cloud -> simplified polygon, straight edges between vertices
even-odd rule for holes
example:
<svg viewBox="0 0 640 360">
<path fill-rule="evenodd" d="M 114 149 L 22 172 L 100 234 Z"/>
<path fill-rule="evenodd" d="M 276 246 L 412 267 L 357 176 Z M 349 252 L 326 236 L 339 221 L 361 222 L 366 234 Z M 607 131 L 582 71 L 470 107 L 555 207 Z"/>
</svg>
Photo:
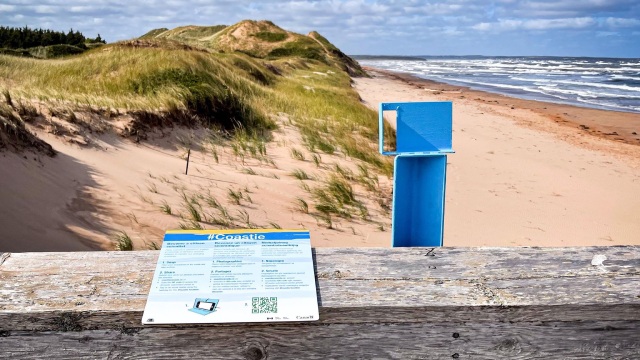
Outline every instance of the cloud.
<svg viewBox="0 0 640 360">
<path fill-rule="evenodd" d="M 601 32 L 597 32 L 596 35 L 598 37 L 612 37 L 619 36 L 619 33 L 615 32 L 607 31 L 599 31 Z"/>
<path fill-rule="evenodd" d="M 493 24 L 485 22 L 477 24 L 473 26 L 472 25 L 472 29 L 480 31 L 487 31 L 491 30 L 494 26 Z"/>
<path fill-rule="evenodd" d="M 522 41 L 544 33 L 545 38 L 532 42 L 550 47 L 535 50 L 547 54 L 564 52 L 562 42 L 568 40 L 589 42 L 599 34 L 614 33 L 627 45 L 620 47 L 627 53 L 632 49 L 640 27 L 640 3 L 636 0 L 446 0 L 214 0 L 147 0 L 108 0 L 99 2 L 92 0 L 3 0 L 0 6 L 0 24 L 7 26 L 45 27 L 65 31 L 72 28 L 92 37 L 98 33 L 110 42 L 139 36 L 154 28 L 188 25 L 203 25 L 232 24 L 244 19 L 267 19 L 288 30 L 305 33 L 315 29 L 348 53 L 405 53 L 409 51 L 424 54 L 441 51 L 467 53 L 502 53 L 507 50 L 520 48 Z M 494 36 L 500 34 L 499 42 Z M 635 52 L 640 56 L 640 48 Z"/>
<path fill-rule="evenodd" d="M 473 30 L 486 31 L 503 31 L 526 30 L 541 30 L 574 29 L 580 29 L 592 26 L 598 23 L 595 19 L 587 17 L 580 18 L 541 19 L 525 20 L 515 19 L 517 20 L 502 20 L 492 23 L 481 23 L 473 26 Z"/>
<path fill-rule="evenodd" d="M 616 18 L 610 17 L 605 20 L 606 25 L 616 28 L 614 27 L 640 27 L 640 20 L 638 19 L 626 18 Z"/>
<path fill-rule="evenodd" d="M 58 11 L 57 10 L 56 8 L 52 6 L 43 5 L 33 6 L 33 8 L 37 14 L 54 14 Z"/>
<path fill-rule="evenodd" d="M 546 0 L 532 0 L 530 1 L 520 1 L 512 4 L 507 8 L 508 12 L 507 15 L 517 17 L 554 17 L 558 18 L 565 17 L 580 17 L 593 15 L 594 13 L 613 12 L 623 12 L 631 8 L 638 3 L 634 0 L 566 0 L 562 1 Z"/>
</svg>

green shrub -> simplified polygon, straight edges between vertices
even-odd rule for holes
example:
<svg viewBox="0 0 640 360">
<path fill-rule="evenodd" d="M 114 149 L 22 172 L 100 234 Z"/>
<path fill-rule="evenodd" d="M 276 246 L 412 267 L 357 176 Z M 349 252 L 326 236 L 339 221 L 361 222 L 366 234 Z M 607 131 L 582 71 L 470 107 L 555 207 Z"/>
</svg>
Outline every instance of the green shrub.
<svg viewBox="0 0 640 360">
<path fill-rule="evenodd" d="M 0 48 L 0 54 L 5 55 L 17 56 L 26 57 L 32 57 L 32 56 L 28 50 L 20 49 L 16 49 Z"/>
<path fill-rule="evenodd" d="M 279 42 L 284 40 L 289 36 L 285 33 L 278 33 L 272 32 L 263 31 L 253 34 L 254 37 L 256 37 L 261 40 L 269 42 Z"/>
<path fill-rule="evenodd" d="M 153 71 L 143 75 L 138 78 L 131 81 L 131 88 L 135 93 L 143 95 L 151 94 L 155 94 L 164 87 L 169 86 L 179 86 L 186 89 L 190 89 L 201 84 L 206 81 L 203 77 L 185 69 L 177 68 L 170 68 Z"/>
<path fill-rule="evenodd" d="M 227 130 L 245 126 L 250 128 L 267 122 L 262 115 L 254 111 L 247 102 L 240 98 L 236 92 L 230 91 L 226 85 L 213 78 L 211 74 L 197 73 L 186 69 L 174 68 L 153 71 L 130 81 L 130 87 L 133 92 L 140 95 L 154 95 L 165 92 L 172 88 L 182 88 L 183 97 L 187 112 L 196 115 L 208 125 L 216 124 Z M 163 122 L 160 120 L 146 119 L 147 123 Z M 180 115 L 178 110 L 174 119 L 183 116 L 189 117 L 188 114 Z"/>
<path fill-rule="evenodd" d="M 324 55 L 323 49 L 313 40 L 304 40 L 300 39 L 295 41 L 289 42 L 280 47 L 273 49 L 267 54 L 267 58 L 297 57 L 300 57 L 306 59 L 317 60 L 326 63 L 327 61 Z"/>
<path fill-rule="evenodd" d="M 44 47 L 40 46 L 28 49 L 27 51 L 34 57 L 45 59 L 57 58 L 65 56 L 81 54 L 86 50 L 76 46 L 64 44 L 59 44 L 57 45 L 46 46 Z"/>
<path fill-rule="evenodd" d="M 240 69 L 244 71 L 253 79 L 262 85 L 270 85 L 274 81 L 274 77 L 271 71 L 267 71 L 266 67 L 261 67 L 255 64 L 248 60 L 242 58 L 237 56 L 232 61 L 233 65 Z"/>
</svg>

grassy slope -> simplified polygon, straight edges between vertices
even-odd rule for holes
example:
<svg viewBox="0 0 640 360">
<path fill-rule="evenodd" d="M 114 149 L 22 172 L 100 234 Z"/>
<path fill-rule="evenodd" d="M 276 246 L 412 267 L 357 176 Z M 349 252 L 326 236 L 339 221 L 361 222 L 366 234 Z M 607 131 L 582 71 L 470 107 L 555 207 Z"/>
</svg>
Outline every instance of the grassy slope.
<svg viewBox="0 0 640 360">
<path fill-rule="evenodd" d="M 315 60 L 340 68 L 353 76 L 366 76 L 364 72 L 357 63 L 343 53 L 318 33 L 314 31 L 307 36 L 287 31 L 268 21 L 259 21 L 245 20 L 230 26 L 221 25 L 208 27 L 186 26 L 170 30 L 162 29 L 153 30 L 141 38 L 155 37 L 153 38 L 176 40 L 193 46 L 206 48 L 222 52 L 241 52 L 255 58 L 266 59 L 270 60 L 288 57 L 296 57 Z"/>
<path fill-rule="evenodd" d="M 160 28 L 156 29 L 153 29 L 149 31 L 143 35 L 138 38 L 140 39 L 144 39 L 155 38 L 160 34 L 164 32 L 170 30 L 167 28 Z"/>
<path fill-rule="evenodd" d="M 267 120 L 252 109 L 251 100 L 261 89 L 260 83 L 244 70 L 234 65 L 238 55 L 215 56 L 206 52 L 184 49 L 161 43 L 146 43 L 145 47 L 139 48 L 122 44 L 110 45 L 73 58 L 51 61 L 6 57 L 0 57 L 0 78 L 4 79 L 0 86 L 11 93 L 14 98 L 37 99 L 46 103 L 73 105 L 79 107 L 89 107 L 122 109 L 130 111 L 163 111 L 168 112 L 183 111 L 201 116 L 209 122 L 231 128 L 238 123 L 249 127 L 262 126 L 270 127 Z"/>
<path fill-rule="evenodd" d="M 272 47 L 263 49 L 268 54 L 285 46 L 264 33 L 280 32 L 322 49 L 336 49 L 323 38 L 324 44 L 308 37 L 279 30 L 272 23 L 247 21 L 228 27 L 184 27 L 155 34 L 159 39 L 145 39 L 108 45 L 71 58 L 44 61 L 0 55 L 0 91 L 6 91 L 15 99 L 37 100 L 50 106 L 62 106 L 87 109 L 106 109 L 135 113 L 161 113 L 169 117 L 180 118 L 183 124 L 192 120 L 230 129 L 241 126 L 256 134 L 273 127 L 271 114 L 286 113 L 301 129 L 308 147 L 327 152 L 341 151 L 350 156 L 368 162 L 387 174 L 391 171 L 391 162 L 376 153 L 377 127 L 376 114 L 360 103 L 359 96 L 350 86 L 350 78 L 332 61 L 325 59 L 314 60 L 303 56 L 269 56 L 265 59 L 256 59 L 243 53 L 215 52 L 183 45 L 183 43 L 202 45 L 201 36 L 211 39 L 211 34 L 219 34 L 217 41 L 242 32 L 246 43 L 256 43 L 256 49 L 268 42 Z M 179 42 L 165 38 L 179 38 L 185 41 Z"/>
<path fill-rule="evenodd" d="M 165 28 L 151 30 L 151 31 L 140 37 L 140 39 L 167 39 L 174 40 L 190 44 L 191 45 L 201 46 L 206 45 L 201 42 L 201 39 L 206 39 L 228 27 L 225 25 L 216 25 L 212 26 L 184 26 L 175 28 L 170 30 Z"/>
<path fill-rule="evenodd" d="M 177 28 L 156 34 L 155 38 L 159 39 L 176 40 L 193 46 L 210 49 L 220 52 L 233 52 L 240 51 L 253 57 L 264 58 L 272 50 L 278 47 L 285 42 L 294 41 L 299 38 L 304 38 L 301 35 L 285 31 L 268 21 L 254 21 L 246 20 L 230 26 L 221 25 L 208 27 L 186 26 Z M 278 35 L 273 36 L 275 33 L 285 37 L 282 40 L 278 39 Z"/>
<path fill-rule="evenodd" d="M 352 76 L 367 76 L 366 72 L 364 71 L 356 61 L 349 57 L 341 51 L 316 31 L 313 31 L 308 34 L 308 36 L 316 41 L 323 46 L 325 50 L 334 61 L 338 67 L 345 71 Z"/>
</svg>

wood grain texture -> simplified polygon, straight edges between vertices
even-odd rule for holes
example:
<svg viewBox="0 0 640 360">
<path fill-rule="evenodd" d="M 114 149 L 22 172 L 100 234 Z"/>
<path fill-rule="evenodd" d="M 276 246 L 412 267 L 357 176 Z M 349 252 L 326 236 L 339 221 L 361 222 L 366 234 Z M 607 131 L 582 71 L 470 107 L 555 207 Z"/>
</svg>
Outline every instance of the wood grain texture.
<svg viewBox="0 0 640 360">
<path fill-rule="evenodd" d="M 292 325 L 210 327 L 196 328 L 149 328 L 130 330 L 115 329 L 74 332 L 12 332 L 0 340 L 0 359 L 75 359 L 79 358 L 118 359 L 175 359 L 179 358 L 206 359 L 450 359 L 456 354 L 462 359 L 637 359 L 640 355 L 640 345 L 637 322 L 586 322 L 577 323 L 555 322 L 522 323 L 517 326 L 507 323 L 387 324 L 334 324 L 329 326 L 315 325 L 296 326 Z"/>
<path fill-rule="evenodd" d="M 139 324 L 159 252 L 16 253 L 0 257 L 0 358 L 170 358 L 191 357 L 256 359 L 267 358 L 400 358 L 405 359 L 458 358 L 640 358 L 640 246 L 552 248 L 490 248 L 314 249 L 321 320 L 313 323 L 259 325 L 255 324 L 144 327 Z M 605 255 L 608 259 L 600 266 L 590 265 L 594 255 Z"/>
</svg>

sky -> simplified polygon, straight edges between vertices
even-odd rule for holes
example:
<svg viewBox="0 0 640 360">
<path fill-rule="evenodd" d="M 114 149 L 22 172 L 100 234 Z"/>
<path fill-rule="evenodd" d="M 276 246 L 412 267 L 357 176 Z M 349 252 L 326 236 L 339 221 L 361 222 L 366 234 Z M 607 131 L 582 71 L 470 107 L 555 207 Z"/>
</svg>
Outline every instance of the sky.
<svg viewBox="0 0 640 360">
<path fill-rule="evenodd" d="M 198 0 L 185 1 L 127 0 L 107 1 L 81 0 L 0 0 L 0 25 L 52 29 L 61 31 L 78 30 L 88 37 L 95 37 L 98 33 L 109 42 L 137 37 L 152 29 L 165 27 L 170 28 L 187 25 L 230 25 L 245 19 L 270 20 L 284 29 L 304 34 L 316 30 L 346 53 L 352 55 L 460 55 L 640 57 L 640 0 L 497 0 L 491 1 L 469 0 L 333 0 L 329 1 L 297 0 L 292 1 Z"/>
</svg>

